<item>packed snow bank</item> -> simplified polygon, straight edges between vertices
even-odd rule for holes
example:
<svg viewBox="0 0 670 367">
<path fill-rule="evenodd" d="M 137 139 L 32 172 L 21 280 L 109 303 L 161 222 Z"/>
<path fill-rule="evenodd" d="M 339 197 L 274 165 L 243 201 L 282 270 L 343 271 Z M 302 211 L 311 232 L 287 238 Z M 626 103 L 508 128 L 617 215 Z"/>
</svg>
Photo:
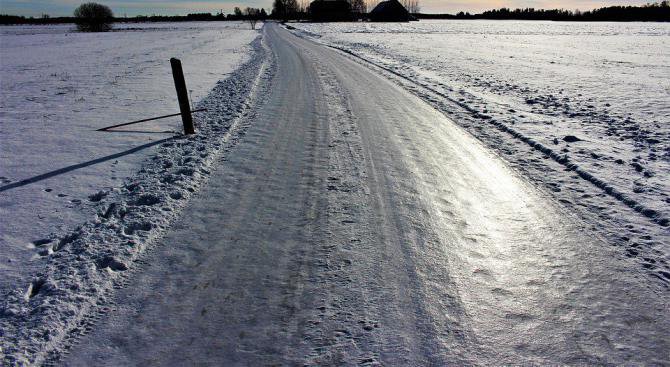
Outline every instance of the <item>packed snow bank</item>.
<svg viewBox="0 0 670 367">
<path fill-rule="evenodd" d="M 251 44 L 251 58 L 226 79 L 217 83 L 209 95 L 196 104 L 196 108 L 207 108 L 208 112 L 198 119 L 198 135 L 188 137 L 179 135 L 158 140 L 154 151 L 142 161 L 140 169 L 119 186 L 92 193 L 86 200 L 90 204 L 93 217 L 74 230 L 61 235 L 48 236 L 34 242 L 41 267 L 22 282 L 17 282 L 0 296 L 0 344 L 5 364 L 33 364 L 44 360 L 51 352 L 61 350 L 67 343 L 64 339 L 71 330 L 89 327 L 91 313 L 97 306 L 105 303 L 110 290 L 122 283 L 126 272 L 132 270 L 138 259 L 165 230 L 191 195 L 202 185 L 220 154 L 238 139 L 243 132 L 246 114 L 256 86 L 266 65 L 266 51 L 259 37 Z"/>
<path fill-rule="evenodd" d="M 578 212 L 624 250 L 624 255 L 637 259 L 648 274 L 670 284 L 668 221 L 670 217 L 670 182 L 666 178 L 670 173 L 670 107 L 667 103 L 670 83 L 670 57 L 662 47 L 670 37 L 670 25 L 654 23 L 595 23 L 463 21 L 424 21 L 410 24 L 377 24 L 355 23 L 327 24 L 295 24 L 297 34 L 342 50 L 383 72 L 430 103 L 504 156 L 509 162 L 549 189 L 557 199 Z"/>
<path fill-rule="evenodd" d="M 127 177 L 138 171 L 140 163 L 158 149 L 161 143 L 181 129 L 179 117 L 120 128 L 124 132 L 96 132 L 97 127 L 179 112 L 169 62 L 170 57 L 181 58 L 192 101 L 200 101 L 216 84 L 250 58 L 250 43 L 259 34 L 244 23 L 232 22 L 193 23 L 116 24 L 114 32 L 93 34 L 73 32 L 74 25 L 32 26 L 0 26 L 0 137 L 0 261 L 0 294 L 12 287 L 25 284 L 30 274 L 44 266 L 45 243 L 64 234 L 94 215 L 98 191 L 121 186 Z"/>
</svg>

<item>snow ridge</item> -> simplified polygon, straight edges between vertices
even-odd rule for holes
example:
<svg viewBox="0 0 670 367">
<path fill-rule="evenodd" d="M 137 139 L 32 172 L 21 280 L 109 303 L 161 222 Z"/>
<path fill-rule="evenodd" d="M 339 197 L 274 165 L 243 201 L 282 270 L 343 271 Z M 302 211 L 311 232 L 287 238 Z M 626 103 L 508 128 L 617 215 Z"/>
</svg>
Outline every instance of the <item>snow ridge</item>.
<svg viewBox="0 0 670 367">
<path fill-rule="evenodd" d="M 67 345 L 68 334 L 75 334 L 91 327 L 95 312 L 104 313 L 111 292 L 122 285 L 126 273 L 142 261 L 140 257 L 158 241 L 191 197 L 206 181 L 219 158 L 244 134 L 246 119 L 253 101 L 257 96 L 257 88 L 262 79 L 267 79 L 269 50 L 260 36 L 252 43 L 252 57 L 225 80 L 219 81 L 207 97 L 197 104 L 196 108 L 207 108 L 208 112 L 198 120 L 197 134 L 193 136 L 177 136 L 163 140 L 156 155 L 146 160 L 140 170 L 121 187 L 91 195 L 89 199 L 97 204 L 97 213 L 94 218 L 63 237 L 40 240 L 40 256 L 48 257 L 47 267 L 34 275 L 31 284 L 21 285 L 4 295 L 0 305 L 0 353 L 4 365 L 29 365 L 42 363 L 52 354 L 61 352 Z"/>
</svg>

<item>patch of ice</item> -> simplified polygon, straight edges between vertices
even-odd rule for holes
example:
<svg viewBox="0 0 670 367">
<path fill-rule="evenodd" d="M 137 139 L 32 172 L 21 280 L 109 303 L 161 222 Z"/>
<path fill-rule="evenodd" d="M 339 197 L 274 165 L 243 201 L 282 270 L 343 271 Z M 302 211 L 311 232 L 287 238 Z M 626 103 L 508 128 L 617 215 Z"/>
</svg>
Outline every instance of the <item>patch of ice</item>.
<svg viewBox="0 0 670 367">
<path fill-rule="evenodd" d="M 408 24 L 296 24 L 294 33 L 340 50 L 389 77 L 442 112 L 500 154 L 513 166 L 540 185 L 564 205 L 568 206 L 609 239 L 612 245 L 622 247 L 622 255 L 639 261 L 643 272 L 670 287 L 670 248 L 668 242 L 670 182 L 661 178 L 670 174 L 670 137 L 667 130 L 668 105 L 663 103 L 669 91 L 658 87 L 669 81 L 667 55 L 658 52 L 661 43 L 670 36 L 670 26 L 663 24 L 575 24 L 546 22 L 448 21 L 423 22 Z M 621 45 L 629 42 L 644 45 L 633 54 L 620 52 Z M 618 59 L 626 59 L 625 63 L 611 63 Z"/>
</svg>

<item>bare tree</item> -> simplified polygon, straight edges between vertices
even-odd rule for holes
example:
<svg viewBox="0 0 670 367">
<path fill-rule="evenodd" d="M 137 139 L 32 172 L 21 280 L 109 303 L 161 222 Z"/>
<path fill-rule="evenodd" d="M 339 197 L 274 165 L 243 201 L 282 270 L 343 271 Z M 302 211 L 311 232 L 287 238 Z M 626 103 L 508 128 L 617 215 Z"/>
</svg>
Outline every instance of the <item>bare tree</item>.
<svg viewBox="0 0 670 367">
<path fill-rule="evenodd" d="M 380 1 L 378 0 L 365 0 L 365 3 L 367 11 L 371 11 L 372 10 L 378 5 Z"/>
<path fill-rule="evenodd" d="M 419 13 L 420 9 L 419 1 L 417 0 L 402 0 L 402 4 L 407 10 L 410 14 L 414 14 Z"/>
<path fill-rule="evenodd" d="M 299 11 L 299 6 L 297 0 L 274 0 L 273 4 L 272 17 L 276 19 L 280 19 L 286 21 L 295 18 Z"/>
<path fill-rule="evenodd" d="M 258 23 L 259 17 L 259 10 L 255 8 L 253 8 L 247 7 L 244 12 L 244 14 L 252 29 L 253 30 L 255 30 L 256 24 Z"/>
<path fill-rule="evenodd" d="M 352 13 L 357 14 L 363 14 L 367 13 L 367 5 L 365 0 L 349 0 L 351 7 L 351 9 Z"/>
<path fill-rule="evenodd" d="M 420 13 L 421 9 L 419 2 L 419 0 L 412 0 L 411 10 L 410 13 L 412 14 L 416 14 Z"/>
<path fill-rule="evenodd" d="M 285 2 L 287 13 L 288 18 L 290 18 L 294 19 L 298 13 L 299 11 L 299 6 L 297 0 L 284 0 Z"/>
<path fill-rule="evenodd" d="M 308 13 L 309 9 L 310 2 L 307 0 L 300 0 L 298 8 L 298 13 L 303 14 L 304 14 Z"/>
<path fill-rule="evenodd" d="M 280 19 L 285 17 L 286 10 L 286 6 L 285 5 L 284 0 L 274 0 L 273 4 L 273 8 L 271 14 L 272 17 L 276 19 Z"/>
<path fill-rule="evenodd" d="M 113 13 L 109 7 L 101 4 L 91 2 L 89 3 L 85 3 L 76 8 L 74 12 L 75 22 L 79 30 L 85 32 L 100 32 L 109 31 L 111 28 L 111 24 L 113 21 Z"/>
</svg>

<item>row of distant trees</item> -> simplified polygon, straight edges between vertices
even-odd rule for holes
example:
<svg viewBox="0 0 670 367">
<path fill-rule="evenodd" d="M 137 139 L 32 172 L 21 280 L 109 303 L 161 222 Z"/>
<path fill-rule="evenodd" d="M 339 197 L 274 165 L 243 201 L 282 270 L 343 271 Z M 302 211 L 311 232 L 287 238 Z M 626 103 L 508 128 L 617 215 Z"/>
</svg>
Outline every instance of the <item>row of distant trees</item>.
<svg viewBox="0 0 670 367">
<path fill-rule="evenodd" d="M 271 17 L 275 19 L 282 19 L 286 20 L 291 19 L 304 19 L 308 18 L 309 6 L 312 1 L 306 0 L 274 0 L 272 10 Z M 369 2 L 365 0 L 346 0 L 351 6 L 352 12 L 362 14 L 368 13 L 367 12 Z"/>
<path fill-rule="evenodd" d="M 588 11 L 557 9 L 550 10 L 529 8 L 519 9 L 514 9 L 504 8 L 486 11 L 479 14 L 472 14 L 465 12 L 460 12 L 455 15 L 447 14 L 417 14 L 417 18 L 430 19 L 480 19 L 503 20 L 540 20 L 563 21 L 651 21 L 670 22 L 670 4 L 668 0 L 665 0 L 659 3 L 652 3 L 640 6 L 613 6 L 600 8 Z"/>
<path fill-rule="evenodd" d="M 265 20 L 269 17 L 265 9 L 248 7 L 244 9 L 236 6 L 231 14 L 225 14 L 222 12 L 216 14 L 208 13 L 192 13 L 185 16 L 167 16 L 159 15 L 127 17 L 115 17 L 111 9 L 104 5 L 92 2 L 90 3 L 85 3 L 76 8 L 72 17 L 54 17 L 44 14 L 37 18 L 11 15 L 0 14 L 0 24 L 47 24 L 76 23 L 78 28 L 82 31 L 106 31 L 111 29 L 111 24 L 115 22 L 169 22 L 192 21 L 246 21 L 250 23 L 252 28 L 255 28 L 257 22 Z"/>
<path fill-rule="evenodd" d="M 131 17 L 121 16 L 122 17 L 115 16 L 112 22 L 172 22 L 195 21 L 220 21 L 243 20 L 248 20 L 244 17 L 239 17 L 234 14 L 216 13 L 218 14 L 206 13 L 193 13 L 186 15 L 175 16 L 157 15 L 140 15 Z M 10 15 L 4 15 L 0 14 L 0 24 L 50 24 L 73 23 L 77 20 L 73 17 L 52 17 L 46 14 L 38 17 L 30 17 Z M 261 16 L 260 20 L 264 20 Z"/>
<path fill-rule="evenodd" d="M 243 12 L 242 9 L 238 7 L 235 7 L 232 17 L 230 17 L 230 20 L 244 20 L 250 23 L 252 29 L 255 29 L 257 23 L 262 20 L 267 20 L 268 16 L 266 12 L 263 8 L 256 8 L 246 7 Z"/>
<path fill-rule="evenodd" d="M 401 0 L 402 5 L 407 9 L 409 13 L 413 14 L 417 14 L 420 12 L 420 8 L 419 1 L 417 0 Z"/>
<path fill-rule="evenodd" d="M 473 14 L 462 12 L 454 15 L 450 14 L 421 14 L 418 0 L 401 0 L 404 6 L 418 18 L 429 19 L 506 19 L 529 20 L 580 21 L 657 21 L 670 22 L 670 4 L 668 0 L 640 6 L 613 6 L 587 11 L 557 9 L 549 10 L 528 8 L 511 10 L 507 8 L 486 11 L 479 14 Z M 268 15 L 264 9 L 246 8 L 247 9 L 235 8 L 232 14 L 195 13 L 184 16 L 163 16 L 159 15 L 128 17 L 113 17 L 113 14 L 103 16 L 110 22 L 147 22 L 210 21 L 243 20 L 249 21 L 253 28 L 260 21 L 270 18 L 279 20 L 300 19 L 308 19 L 309 0 L 274 0 L 272 13 Z M 45 14 L 38 18 L 8 15 L 0 15 L 0 24 L 45 24 L 78 22 L 78 18 L 86 13 L 83 8 L 79 17 L 62 17 L 52 18 Z M 360 14 L 366 14 L 378 4 L 380 0 L 349 0 L 354 12 Z M 85 31 L 88 26 L 92 30 L 105 30 L 104 26 L 100 29 L 79 22 Z"/>
</svg>

